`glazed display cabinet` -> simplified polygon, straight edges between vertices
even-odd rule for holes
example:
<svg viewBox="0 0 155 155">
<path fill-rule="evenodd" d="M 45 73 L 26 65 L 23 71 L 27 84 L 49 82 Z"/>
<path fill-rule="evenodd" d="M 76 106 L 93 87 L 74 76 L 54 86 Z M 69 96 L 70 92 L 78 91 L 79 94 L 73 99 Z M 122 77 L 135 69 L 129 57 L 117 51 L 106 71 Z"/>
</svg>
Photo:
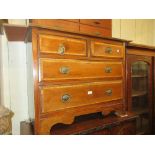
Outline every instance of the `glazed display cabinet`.
<svg viewBox="0 0 155 155">
<path fill-rule="evenodd" d="M 127 100 L 128 104 L 127 106 L 127 110 L 133 112 L 137 115 L 138 115 L 137 124 L 137 134 L 151 134 L 152 132 L 152 116 L 153 110 L 152 112 L 153 107 L 152 98 L 152 88 L 153 83 L 152 79 L 153 65 L 153 60 L 152 56 L 143 55 L 148 52 L 146 51 L 149 49 L 145 49 L 138 47 L 137 47 L 132 46 L 127 49 Z"/>
</svg>

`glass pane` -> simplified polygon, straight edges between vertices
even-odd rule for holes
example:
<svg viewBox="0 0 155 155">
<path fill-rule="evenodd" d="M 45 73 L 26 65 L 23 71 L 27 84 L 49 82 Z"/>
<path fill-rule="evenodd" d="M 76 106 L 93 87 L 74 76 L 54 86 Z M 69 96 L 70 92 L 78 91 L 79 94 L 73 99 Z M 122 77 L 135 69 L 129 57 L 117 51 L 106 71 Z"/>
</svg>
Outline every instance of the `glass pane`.
<svg viewBox="0 0 155 155">
<path fill-rule="evenodd" d="M 149 66 L 146 62 L 140 61 L 138 61 L 134 63 L 133 62 L 131 70 L 132 76 L 132 111 L 136 112 L 140 116 L 138 121 L 137 128 L 140 130 L 146 130 L 146 127 L 147 129 L 149 125 L 148 106 L 148 76 Z"/>
</svg>

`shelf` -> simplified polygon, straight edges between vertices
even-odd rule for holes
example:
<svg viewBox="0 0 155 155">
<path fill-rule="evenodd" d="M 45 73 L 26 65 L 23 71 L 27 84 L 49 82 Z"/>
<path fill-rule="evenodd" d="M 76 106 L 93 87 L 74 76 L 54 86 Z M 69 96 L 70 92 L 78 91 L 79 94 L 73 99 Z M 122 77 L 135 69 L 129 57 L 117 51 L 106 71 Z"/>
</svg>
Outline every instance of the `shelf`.
<svg viewBox="0 0 155 155">
<path fill-rule="evenodd" d="M 149 112 L 149 110 L 147 109 L 142 109 L 134 110 L 133 108 L 133 112 L 137 115 L 139 115 L 144 114 Z"/>
<path fill-rule="evenodd" d="M 134 97 L 143 96 L 147 94 L 147 91 L 132 91 L 132 97 Z"/>
<path fill-rule="evenodd" d="M 25 39 L 26 33 L 28 29 L 28 27 L 27 26 L 19 25 L 7 24 L 3 24 L 3 32 L 4 30 L 7 37 L 8 41 L 24 41 Z"/>
<path fill-rule="evenodd" d="M 132 75 L 132 78 L 143 78 L 147 77 L 147 75 Z"/>
</svg>

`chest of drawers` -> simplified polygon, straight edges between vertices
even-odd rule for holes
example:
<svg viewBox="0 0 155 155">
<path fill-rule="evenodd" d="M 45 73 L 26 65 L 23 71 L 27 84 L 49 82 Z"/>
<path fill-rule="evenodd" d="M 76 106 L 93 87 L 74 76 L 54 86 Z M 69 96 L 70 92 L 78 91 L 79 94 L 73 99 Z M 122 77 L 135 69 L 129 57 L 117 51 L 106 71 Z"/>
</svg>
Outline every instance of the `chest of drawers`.
<svg viewBox="0 0 155 155">
<path fill-rule="evenodd" d="M 34 109 L 35 113 L 34 117 L 35 123 L 35 134 L 49 134 L 52 126 L 58 123 L 71 124 L 76 116 L 99 112 L 105 115 L 113 111 L 122 112 L 125 110 L 125 60 L 125 43 L 121 40 L 81 34 L 61 31 L 36 27 L 32 27 L 28 38 L 32 39 L 32 48 L 33 58 L 33 70 L 34 92 L 34 99 L 35 105 L 33 109 L 31 104 L 30 107 L 30 111 Z"/>
</svg>

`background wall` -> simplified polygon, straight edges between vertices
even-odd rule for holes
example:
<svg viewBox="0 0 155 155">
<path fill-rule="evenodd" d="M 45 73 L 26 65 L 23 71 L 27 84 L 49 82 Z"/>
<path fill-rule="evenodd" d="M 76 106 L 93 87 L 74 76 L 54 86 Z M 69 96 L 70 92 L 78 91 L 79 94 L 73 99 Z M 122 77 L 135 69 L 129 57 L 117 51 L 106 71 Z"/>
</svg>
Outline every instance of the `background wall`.
<svg viewBox="0 0 155 155">
<path fill-rule="evenodd" d="M 24 42 L 7 42 L 6 36 L 2 35 L 1 37 L 0 35 L 0 70 L 1 76 L 0 80 L 1 94 L 0 93 L 1 99 L 1 103 L 12 110 L 15 114 L 13 118 L 13 134 L 20 134 L 20 122 L 29 119 L 28 108 L 28 101 L 32 101 L 32 94 L 33 90 L 29 91 L 27 91 L 27 87 L 33 84 L 27 81 L 32 81 L 32 76 L 27 75 L 27 71 L 32 67 L 26 67 L 32 65 L 30 59 L 27 60 L 25 59 L 31 55 L 31 53 L 26 53 L 26 46 Z M 113 37 L 125 39 L 129 40 L 133 40 L 133 42 L 142 44 L 151 45 L 155 45 L 155 20 L 151 19 L 147 20 L 143 19 L 138 20 L 138 19 L 125 20 L 125 19 L 122 20 L 118 19 L 114 19 L 112 22 L 112 33 Z M 27 23 L 26 20 L 17 20 L 11 19 L 8 21 L 12 24 L 19 24 L 24 25 Z"/>
<path fill-rule="evenodd" d="M 20 134 L 20 122 L 28 119 L 28 105 L 27 84 L 27 75 L 26 54 L 26 46 L 24 42 L 8 42 L 4 34 L 2 37 L 1 35 L 1 42 L 2 44 L 0 54 L 1 52 L 1 61 L 0 59 L 1 65 L 1 103 L 3 104 L 14 112 L 14 115 L 12 121 L 12 126 L 13 134 Z"/>
<path fill-rule="evenodd" d="M 9 48 L 9 75 L 10 97 L 10 101 L 11 109 L 14 113 L 13 121 L 13 134 L 19 134 L 20 132 L 20 122 L 24 120 L 28 119 L 28 104 L 27 85 L 27 78 L 26 51 L 26 46 L 24 42 L 9 42 L 8 46 Z"/>
<path fill-rule="evenodd" d="M 9 86 L 10 88 L 9 83 L 9 67 L 8 65 L 9 61 L 9 57 L 8 44 L 7 39 L 5 35 L 0 35 L 1 40 L 0 41 L 0 62 L 1 66 L 0 71 L 1 75 L 0 76 L 0 84 L 1 92 L 0 96 L 1 94 L 0 100 L 1 98 L 1 104 L 3 104 L 7 107 L 9 108 L 11 107 L 10 100 L 10 91 Z"/>
<path fill-rule="evenodd" d="M 153 19 L 124 19 L 122 20 L 118 19 L 114 19 L 112 22 L 112 33 L 113 37 L 124 39 L 131 40 L 135 43 L 150 45 L 155 45 L 155 20 Z"/>
</svg>

